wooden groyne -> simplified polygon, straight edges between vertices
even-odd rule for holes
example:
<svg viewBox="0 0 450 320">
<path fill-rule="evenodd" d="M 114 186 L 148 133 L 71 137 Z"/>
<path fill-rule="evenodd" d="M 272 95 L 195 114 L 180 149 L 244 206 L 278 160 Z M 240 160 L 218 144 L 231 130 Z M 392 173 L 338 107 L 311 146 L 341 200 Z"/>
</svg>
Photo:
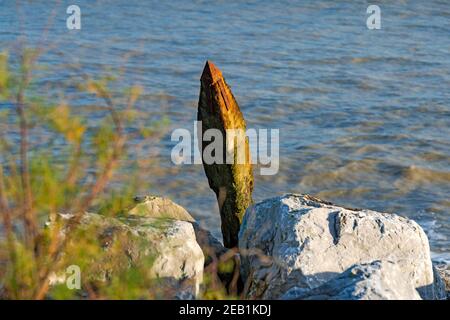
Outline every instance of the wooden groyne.
<svg viewBox="0 0 450 320">
<path fill-rule="evenodd" d="M 237 162 L 227 163 L 225 158 L 227 153 L 226 144 L 223 142 L 223 164 L 208 164 L 203 161 L 204 169 L 211 189 L 215 192 L 219 207 L 221 219 L 221 228 L 225 247 L 231 248 L 238 246 L 238 236 L 240 225 L 245 211 L 252 202 L 253 176 L 248 139 L 245 138 L 245 159 L 243 163 Z M 201 77 L 201 84 L 198 108 L 198 120 L 202 122 L 202 136 L 207 129 L 219 129 L 226 142 L 228 129 L 242 129 L 245 133 L 246 125 L 242 113 L 235 99 L 220 70 L 212 62 L 207 61 Z M 210 143 L 202 140 L 199 144 L 202 150 L 202 156 L 205 148 Z M 237 155 L 238 141 L 234 145 L 234 154 Z"/>
</svg>

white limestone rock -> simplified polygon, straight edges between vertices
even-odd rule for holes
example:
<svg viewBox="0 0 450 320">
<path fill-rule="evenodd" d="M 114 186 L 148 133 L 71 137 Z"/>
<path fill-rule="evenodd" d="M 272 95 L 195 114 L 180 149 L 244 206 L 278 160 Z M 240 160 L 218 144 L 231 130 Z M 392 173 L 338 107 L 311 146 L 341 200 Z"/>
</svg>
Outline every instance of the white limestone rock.
<svg viewBox="0 0 450 320">
<path fill-rule="evenodd" d="M 358 210 L 343 208 L 307 195 L 289 194 L 266 200 L 249 208 L 244 217 L 239 236 L 239 245 L 242 263 L 241 272 L 246 285 L 246 298 L 278 299 L 284 296 L 290 289 L 295 288 L 308 291 L 319 287 L 337 276 L 355 264 L 364 264 L 379 260 L 392 261 L 397 265 L 408 280 L 416 288 L 423 299 L 441 299 L 445 293 L 435 284 L 428 240 L 422 228 L 414 221 L 397 215 L 377 212 L 369 210 Z"/>
</svg>

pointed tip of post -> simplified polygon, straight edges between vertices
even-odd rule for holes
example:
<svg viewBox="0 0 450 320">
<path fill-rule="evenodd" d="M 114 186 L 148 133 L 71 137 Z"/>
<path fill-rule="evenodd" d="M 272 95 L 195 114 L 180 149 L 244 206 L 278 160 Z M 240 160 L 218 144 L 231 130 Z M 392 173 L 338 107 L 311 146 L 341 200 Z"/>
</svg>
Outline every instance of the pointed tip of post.
<svg viewBox="0 0 450 320">
<path fill-rule="evenodd" d="M 212 83 L 216 82 L 218 79 L 222 78 L 222 73 L 211 61 L 207 60 L 203 71 L 202 73 L 201 80 L 207 80 L 211 82 Z"/>
</svg>

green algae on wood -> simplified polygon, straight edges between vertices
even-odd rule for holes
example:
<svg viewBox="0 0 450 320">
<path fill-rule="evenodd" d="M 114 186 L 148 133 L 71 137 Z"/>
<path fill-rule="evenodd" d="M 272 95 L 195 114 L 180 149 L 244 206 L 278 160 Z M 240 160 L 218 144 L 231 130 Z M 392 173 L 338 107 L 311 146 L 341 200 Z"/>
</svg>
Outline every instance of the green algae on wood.
<svg viewBox="0 0 450 320">
<path fill-rule="evenodd" d="M 223 143 L 223 164 L 212 163 L 208 164 L 203 161 L 203 166 L 211 189 L 215 192 L 220 210 L 222 235 L 225 247 L 231 248 L 237 246 L 239 230 L 245 211 L 252 202 L 253 180 L 252 165 L 251 165 L 248 139 L 245 137 L 245 160 L 241 162 L 236 161 L 238 142 L 234 146 L 234 160 L 231 164 L 226 162 L 226 144 Z M 198 120 L 202 122 L 202 137 L 207 129 L 218 129 L 224 137 L 223 141 L 227 141 L 227 130 L 235 129 L 246 130 L 245 120 L 235 99 L 220 70 L 212 62 L 207 61 L 201 77 L 201 84 L 198 108 Z M 200 143 L 203 159 L 203 152 L 210 142 L 205 142 L 202 138 Z"/>
</svg>

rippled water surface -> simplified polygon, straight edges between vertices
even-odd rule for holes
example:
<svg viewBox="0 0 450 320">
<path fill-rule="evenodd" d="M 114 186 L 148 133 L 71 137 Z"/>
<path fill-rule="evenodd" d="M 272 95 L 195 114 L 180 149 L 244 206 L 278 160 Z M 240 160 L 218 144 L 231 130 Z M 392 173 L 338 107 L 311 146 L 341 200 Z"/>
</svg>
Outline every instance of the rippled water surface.
<svg viewBox="0 0 450 320">
<path fill-rule="evenodd" d="M 151 1 L 77 1 L 82 11 L 82 31 L 68 31 L 65 26 L 67 1 L 56 7 L 48 1 L 38 1 L 17 7 L 14 1 L 0 0 L 0 49 L 13 47 L 22 34 L 32 43 L 39 43 L 50 16 L 55 15 L 47 36 L 49 51 L 41 61 L 58 71 L 43 77 L 42 82 L 50 87 L 66 81 L 70 74 L 65 64 L 79 62 L 91 75 L 109 68 L 126 67 L 126 83 L 142 83 L 146 93 L 139 107 L 152 112 L 166 111 L 171 121 L 171 129 L 181 127 L 192 130 L 199 90 L 199 79 L 205 60 L 210 59 L 221 68 L 241 107 L 250 128 L 280 128 L 280 170 L 276 176 L 260 176 L 256 170 L 254 197 L 256 201 L 287 192 L 310 193 L 342 205 L 399 213 L 417 220 L 427 230 L 435 259 L 450 259 L 450 1 L 399 1 L 381 4 L 382 30 L 371 31 L 366 28 L 366 1 L 303 1 L 299 4 L 280 1 Z M 201 165 L 177 167 L 170 162 L 171 141 L 170 129 L 158 145 L 161 165 L 166 169 L 163 174 L 148 176 L 153 181 L 153 193 L 168 195 L 219 234 L 219 216 L 214 194 L 209 188 Z M 79 99 L 78 104 L 90 103 Z M 127 60 L 122 57 L 131 52 Z"/>
</svg>

